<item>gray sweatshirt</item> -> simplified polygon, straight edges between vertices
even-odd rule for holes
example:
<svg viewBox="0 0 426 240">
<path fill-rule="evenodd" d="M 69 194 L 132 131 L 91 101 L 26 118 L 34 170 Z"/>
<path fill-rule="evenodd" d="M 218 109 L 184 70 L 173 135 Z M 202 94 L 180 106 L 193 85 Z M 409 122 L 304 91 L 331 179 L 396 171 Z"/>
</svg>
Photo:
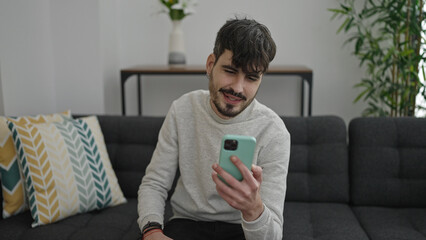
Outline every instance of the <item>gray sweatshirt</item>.
<svg viewBox="0 0 426 240">
<path fill-rule="evenodd" d="M 220 221 L 241 224 L 247 240 L 274 239 L 282 239 L 283 225 L 283 212 L 287 178 L 290 149 L 290 136 L 281 118 L 271 110 L 255 100 L 242 112 L 232 119 L 224 120 L 217 116 L 211 107 L 209 91 L 197 90 L 184 95 L 173 102 L 160 131 L 157 145 L 138 192 L 138 223 L 141 229 L 149 221 L 164 222 L 163 216 L 168 192 L 171 187 L 178 167 L 181 174 L 171 200 L 173 211 L 173 218 L 185 218 L 200 221 Z M 254 136 L 257 140 L 253 164 L 263 167 L 263 180 L 260 191 L 262 200 L 264 204 L 264 210 L 260 217 L 254 221 L 248 222 L 243 219 L 240 211 L 233 208 L 219 196 L 215 188 L 215 184 L 211 177 L 212 170 L 211 166 L 218 161 L 222 136 L 226 134 Z"/>
</svg>

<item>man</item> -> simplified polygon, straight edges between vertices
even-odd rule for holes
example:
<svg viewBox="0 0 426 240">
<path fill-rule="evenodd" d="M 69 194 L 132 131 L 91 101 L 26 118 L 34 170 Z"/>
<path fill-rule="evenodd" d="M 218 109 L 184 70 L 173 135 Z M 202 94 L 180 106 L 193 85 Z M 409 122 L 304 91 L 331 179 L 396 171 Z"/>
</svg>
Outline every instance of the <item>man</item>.
<svg viewBox="0 0 426 240">
<path fill-rule="evenodd" d="M 290 147 L 290 136 L 282 120 L 272 110 L 254 100 L 263 76 L 275 55 L 276 47 L 268 29 L 254 20 L 242 19 L 228 20 L 218 32 L 213 52 L 208 57 L 206 63 L 207 76 L 209 80 L 209 91 L 198 90 L 184 95 L 173 103 L 160 130 L 158 143 L 141 184 L 138 194 L 138 222 L 145 240 L 158 239 L 228 239 L 267 240 L 282 239 L 283 223 L 283 212 Z M 239 181 L 218 166 L 221 139 L 225 134 L 246 135 L 255 137 L 257 141 L 253 166 L 249 170 L 238 157 L 232 156 L 231 160 L 242 174 L 243 180 Z M 172 220 L 167 223 L 162 231 L 164 209 L 168 191 L 171 187 L 178 167 L 181 174 L 171 200 L 173 211 Z M 228 184 L 219 179 L 219 174 Z"/>
</svg>

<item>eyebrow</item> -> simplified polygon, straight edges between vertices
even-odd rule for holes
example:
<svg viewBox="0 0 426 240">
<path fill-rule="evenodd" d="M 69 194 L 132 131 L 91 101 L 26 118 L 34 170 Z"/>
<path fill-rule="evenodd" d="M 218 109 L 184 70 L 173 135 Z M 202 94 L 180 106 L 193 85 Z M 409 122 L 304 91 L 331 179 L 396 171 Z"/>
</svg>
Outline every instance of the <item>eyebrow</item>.
<svg viewBox="0 0 426 240">
<path fill-rule="evenodd" d="M 230 65 L 222 65 L 222 68 L 234 71 L 238 72 L 238 68 L 235 67 Z"/>
<path fill-rule="evenodd" d="M 252 73 L 247 73 L 247 76 L 258 78 L 260 78 L 260 74 L 257 72 L 250 72 Z"/>
<path fill-rule="evenodd" d="M 224 65 L 226 64 L 222 65 L 222 68 L 230 70 L 237 72 L 240 70 L 238 68 L 231 65 Z M 255 78 L 260 78 L 260 72 L 252 71 L 254 72 L 246 72 L 244 73 L 248 76 L 257 77 Z"/>
</svg>

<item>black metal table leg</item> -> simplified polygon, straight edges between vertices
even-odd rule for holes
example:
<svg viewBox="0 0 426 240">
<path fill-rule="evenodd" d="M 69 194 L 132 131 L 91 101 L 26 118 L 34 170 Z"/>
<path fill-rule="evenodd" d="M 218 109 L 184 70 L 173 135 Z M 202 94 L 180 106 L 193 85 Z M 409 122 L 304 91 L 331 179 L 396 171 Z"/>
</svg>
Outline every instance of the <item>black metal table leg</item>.
<svg viewBox="0 0 426 240">
<path fill-rule="evenodd" d="M 142 115 L 142 103 L 141 98 L 142 100 L 141 82 L 141 75 L 139 74 L 137 74 L 137 87 L 138 91 L 137 89 L 138 97 L 138 115 Z"/>
<path fill-rule="evenodd" d="M 300 115 L 303 116 L 304 116 L 304 110 L 305 100 L 304 102 L 305 98 L 305 80 L 302 76 L 301 83 L 301 110 Z"/>
</svg>

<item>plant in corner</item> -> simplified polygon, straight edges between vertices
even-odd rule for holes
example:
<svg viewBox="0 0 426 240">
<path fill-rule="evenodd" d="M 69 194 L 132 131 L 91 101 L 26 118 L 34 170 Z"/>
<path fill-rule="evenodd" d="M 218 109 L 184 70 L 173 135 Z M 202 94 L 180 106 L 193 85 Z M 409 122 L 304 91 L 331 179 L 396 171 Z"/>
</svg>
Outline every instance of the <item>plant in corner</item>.
<svg viewBox="0 0 426 240">
<path fill-rule="evenodd" d="M 350 0 L 343 0 L 339 8 L 328 10 L 334 13 L 332 19 L 339 17 L 345 19 L 336 33 L 343 31 L 350 35 L 345 43 L 354 43 L 354 55 L 360 59 L 360 66 L 366 66 L 366 77 L 354 86 L 362 89 L 361 93 L 355 98 L 354 103 L 362 99 L 368 103 L 368 107 L 363 112 L 363 116 L 414 116 L 415 110 L 426 109 L 416 102 L 416 96 L 420 95 L 422 99 L 426 101 L 426 90 L 425 83 L 419 78 L 419 73 L 425 76 L 425 44 L 424 37 L 425 31 L 422 27 L 425 14 L 423 0 L 366 0 L 362 1 Z"/>
</svg>

